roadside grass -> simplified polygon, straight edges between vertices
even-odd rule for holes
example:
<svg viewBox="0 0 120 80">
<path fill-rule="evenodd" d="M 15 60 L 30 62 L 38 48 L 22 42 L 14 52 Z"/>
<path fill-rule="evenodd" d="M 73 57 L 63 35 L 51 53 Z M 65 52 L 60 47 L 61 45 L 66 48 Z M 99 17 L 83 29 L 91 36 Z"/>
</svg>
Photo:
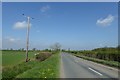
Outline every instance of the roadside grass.
<svg viewBox="0 0 120 80">
<path fill-rule="evenodd" d="M 2 79 L 2 51 L 0 49 L 0 79 Z"/>
<path fill-rule="evenodd" d="M 2 51 L 2 66 L 5 67 L 10 66 L 14 66 L 20 63 L 25 61 L 26 53 L 25 51 Z M 38 52 L 29 52 L 29 58 L 31 59 L 35 57 L 35 55 L 34 54 Z"/>
<path fill-rule="evenodd" d="M 23 57 L 22 59 L 23 55 L 22 54 L 24 54 L 24 52 L 21 53 L 22 52 L 15 53 L 17 52 L 12 51 L 14 52 L 8 53 L 3 54 L 6 55 L 4 54 L 9 55 L 9 60 L 11 55 L 12 56 L 11 58 L 11 62 L 10 60 L 9 65 L 6 64 L 3 68 L 2 66 L 2 78 L 4 79 L 8 79 L 23 78 L 54 78 L 59 77 L 59 63 L 60 65 L 59 60 L 60 62 L 59 58 L 60 59 L 59 53 L 54 54 L 45 60 L 41 62 L 42 61 L 36 60 L 35 59 L 34 52 L 31 52 L 31 61 L 27 62 L 27 63 L 24 61 L 22 61 Z M 16 63 L 14 61 L 12 64 L 12 60 L 14 60 L 15 60 L 15 56 L 17 58 L 19 57 L 20 59 L 16 59 Z M 14 59 L 12 59 L 13 57 L 13 54 L 14 56 L 15 54 Z M 8 55 L 7 58 L 5 55 L 4 59 L 6 57 L 7 59 Z M 22 55 L 18 55 L 20 54 L 21 54 Z M 30 55 L 30 52 L 29 53 Z"/>
<path fill-rule="evenodd" d="M 27 64 L 25 61 L 26 52 L 24 51 L 10 50 L 6 50 L 4 51 L 3 49 L 2 54 L 2 70 L 1 68 L 2 73 L 2 77 L 5 78 L 13 78 L 17 75 L 29 69 L 30 69 L 38 63 L 32 60 L 34 59 L 35 58 L 35 54 L 39 52 L 37 51 L 29 51 L 29 59 L 31 59 L 31 62 L 30 60 Z"/>
<path fill-rule="evenodd" d="M 41 62 L 33 68 L 23 73 L 18 75 L 16 78 L 59 78 L 60 73 L 59 75 L 60 71 L 59 73 L 60 63 L 60 55 L 61 54 L 58 53 L 54 54 L 50 57 L 44 61 Z"/>
<path fill-rule="evenodd" d="M 27 62 L 24 62 L 12 67 L 7 67 L 3 68 L 2 73 L 2 78 L 16 78 L 14 77 L 21 73 L 23 73 L 23 72 L 28 70 L 32 68 L 38 63 L 40 62 L 34 61 L 28 61 L 30 62 L 25 63 Z"/>
<path fill-rule="evenodd" d="M 120 68 L 120 63 L 116 61 L 110 61 L 99 59 L 89 57 L 80 55 L 74 54 L 73 53 L 74 56 L 87 60 L 99 63 L 113 67 Z"/>
</svg>

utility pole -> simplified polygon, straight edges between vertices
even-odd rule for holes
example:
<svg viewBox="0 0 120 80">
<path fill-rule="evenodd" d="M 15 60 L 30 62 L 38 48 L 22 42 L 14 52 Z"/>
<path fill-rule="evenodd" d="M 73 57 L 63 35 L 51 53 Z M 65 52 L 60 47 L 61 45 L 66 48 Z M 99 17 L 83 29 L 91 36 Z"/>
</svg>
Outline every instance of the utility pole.
<svg viewBox="0 0 120 80">
<path fill-rule="evenodd" d="M 30 61 L 29 60 L 28 57 L 28 53 L 29 41 L 29 37 L 30 25 L 30 19 L 36 19 L 28 16 L 25 16 L 23 13 L 22 15 L 27 18 L 27 22 L 28 24 L 27 28 L 26 41 L 26 62 Z"/>
<path fill-rule="evenodd" d="M 27 17 L 28 23 L 27 31 L 26 40 L 26 62 L 28 62 L 28 52 L 29 40 L 29 36 L 30 24 L 30 17 L 29 16 Z"/>
</svg>

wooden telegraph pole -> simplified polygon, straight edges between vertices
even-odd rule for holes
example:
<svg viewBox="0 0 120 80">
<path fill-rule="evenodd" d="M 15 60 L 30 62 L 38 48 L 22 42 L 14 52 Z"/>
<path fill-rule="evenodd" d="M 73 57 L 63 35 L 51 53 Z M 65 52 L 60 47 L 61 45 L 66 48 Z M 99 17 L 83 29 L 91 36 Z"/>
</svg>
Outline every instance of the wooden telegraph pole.
<svg viewBox="0 0 120 80">
<path fill-rule="evenodd" d="M 29 61 L 28 57 L 28 53 L 29 41 L 29 37 L 30 25 L 30 19 L 34 19 L 34 18 L 27 16 L 26 17 L 23 13 L 22 15 L 27 18 L 27 22 L 28 24 L 27 28 L 26 41 L 26 60 L 24 61 L 28 62 Z"/>
<path fill-rule="evenodd" d="M 28 62 L 28 52 L 29 40 L 29 36 L 30 24 L 30 17 L 29 16 L 27 17 L 28 23 L 27 31 L 26 40 L 26 62 Z"/>
</svg>

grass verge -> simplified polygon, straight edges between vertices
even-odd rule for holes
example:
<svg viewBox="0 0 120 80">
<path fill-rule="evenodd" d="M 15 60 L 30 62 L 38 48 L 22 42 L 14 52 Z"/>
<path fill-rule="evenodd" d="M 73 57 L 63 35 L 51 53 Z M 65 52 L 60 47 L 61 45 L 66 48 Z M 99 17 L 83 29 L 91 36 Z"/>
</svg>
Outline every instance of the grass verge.
<svg viewBox="0 0 120 80">
<path fill-rule="evenodd" d="M 79 55 L 75 54 L 74 55 L 74 56 L 87 60 L 99 63 L 110 66 L 111 67 L 120 68 L 120 63 L 115 61 L 110 61 L 98 59 L 89 57 Z"/>
<path fill-rule="evenodd" d="M 17 76 L 16 78 L 58 78 L 60 74 L 59 73 L 60 59 L 60 55 L 61 54 L 57 53 L 53 55 L 49 58 L 44 61 L 39 63 L 38 65 L 31 69 Z"/>
<path fill-rule="evenodd" d="M 2 70 L 2 77 L 3 79 L 7 78 L 11 78 L 12 79 L 16 77 L 14 76 L 17 76 L 19 74 L 23 73 L 23 72 L 28 70 L 34 67 L 38 62 L 39 61 L 28 61 L 30 62 L 25 63 L 27 62 L 23 62 L 15 66 L 11 67 L 4 67 Z"/>
</svg>

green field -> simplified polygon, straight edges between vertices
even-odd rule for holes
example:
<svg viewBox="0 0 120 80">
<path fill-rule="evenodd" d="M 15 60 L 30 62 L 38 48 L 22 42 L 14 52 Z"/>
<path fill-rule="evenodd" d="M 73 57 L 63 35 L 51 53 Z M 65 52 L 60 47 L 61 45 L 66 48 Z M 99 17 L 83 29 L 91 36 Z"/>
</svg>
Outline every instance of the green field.
<svg viewBox="0 0 120 80">
<path fill-rule="evenodd" d="M 11 79 L 18 78 L 55 78 L 59 77 L 59 65 L 60 57 L 59 53 L 55 53 L 51 55 L 53 56 L 51 56 L 45 60 L 43 61 L 39 61 L 35 59 L 35 54 L 39 52 L 37 51 L 30 51 L 29 54 L 29 59 L 31 59 L 30 61 L 26 63 L 25 60 L 25 51 L 3 51 L 2 54 L 2 58 L 3 56 L 2 60 L 3 64 L 2 62 L 3 66 L 2 64 L 2 72 L 3 70 L 2 77 L 5 78 L 13 78 Z M 41 53 L 40 51 L 39 53 Z"/>
<path fill-rule="evenodd" d="M 21 62 L 25 61 L 26 53 L 25 51 L 2 51 L 2 66 L 11 66 L 21 63 Z M 31 59 L 35 57 L 35 53 L 38 53 L 36 52 L 31 52 L 33 51 L 29 52 L 29 58 Z"/>
</svg>

